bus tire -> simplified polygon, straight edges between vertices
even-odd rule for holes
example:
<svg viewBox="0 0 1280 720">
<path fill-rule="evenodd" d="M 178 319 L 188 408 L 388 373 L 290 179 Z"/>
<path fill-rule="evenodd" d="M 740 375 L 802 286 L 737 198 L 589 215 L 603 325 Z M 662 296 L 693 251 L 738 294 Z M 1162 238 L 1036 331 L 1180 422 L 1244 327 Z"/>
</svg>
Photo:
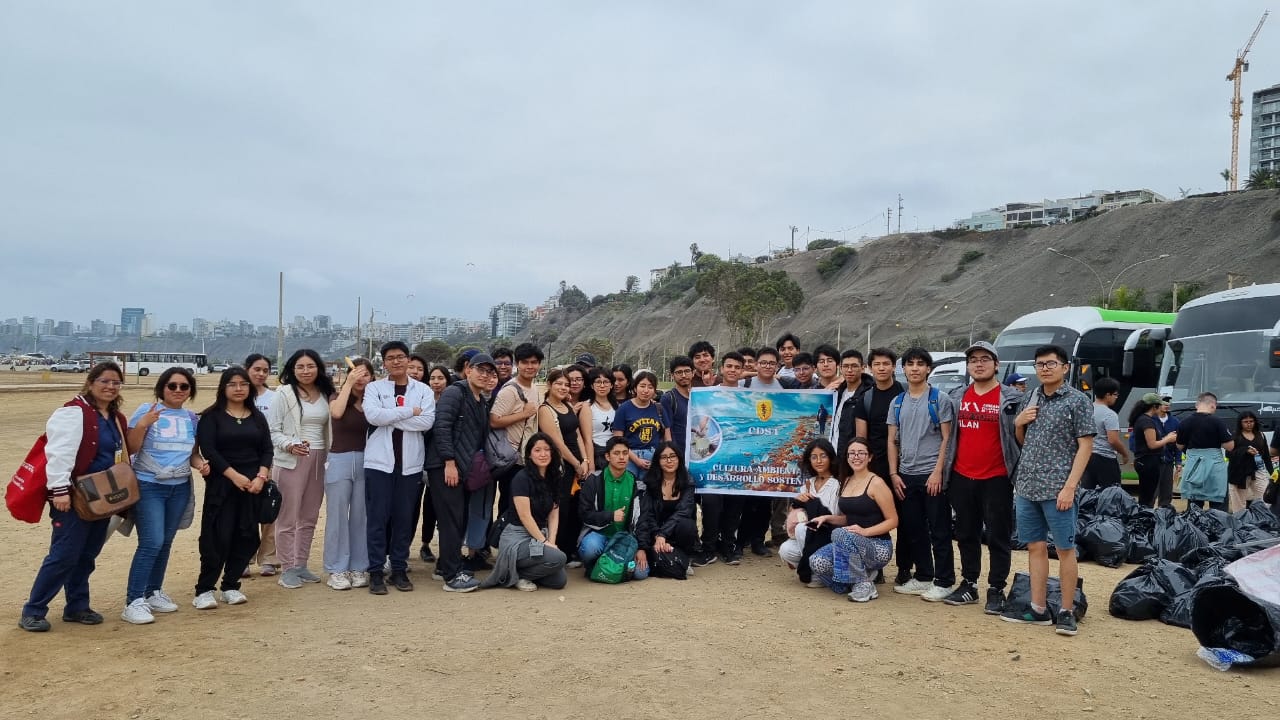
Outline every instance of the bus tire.
<svg viewBox="0 0 1280 720">
<path fill-rule="evenodd" d="M 144 367 L 145 368 L 140 368 L 137 374 L 141 377 L 145 377 L 149 375 L 149 369 Z"/>
</svg>

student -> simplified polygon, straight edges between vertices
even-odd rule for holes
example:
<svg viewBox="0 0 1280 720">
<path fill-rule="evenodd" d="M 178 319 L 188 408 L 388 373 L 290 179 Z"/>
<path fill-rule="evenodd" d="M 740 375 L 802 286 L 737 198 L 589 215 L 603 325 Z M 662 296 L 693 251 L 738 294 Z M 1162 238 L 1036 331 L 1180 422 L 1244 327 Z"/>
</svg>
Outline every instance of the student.
<svg viewBox="0 0 1280 720">
<path fill-rule="evenodd" d="M 736 352 L 743 357 L 743 366 L 739 380 L 751 377 L 755 377 L 756 371 L 757 354 L 755 349 L 750 347 L 741 347 Z"/>
<path fill-rule="evenodd" d="M 711 387 L 717 385 L 719 380 L 716 376 L 714 367 L 716 350 L 708 341 L 700 340 L 695 342 L 690 346 L 688 356 L 692 361 L 694 369 L 694 374 L 691 387 Z"/>
<path fill-rule="evenodd" d="M 490 354 L 494 361 L 497 371 L 497 386 L 491 395 L 491 399 L 496 399 L 496 394 L 512 377 L 514 373 L 515 356 L 512 349 L 504 346 L 501 346 L 494 349 Z"/>
<path fill-rule="evenodd" d="M 869 446 L 864 438 L 853 438 L 850 443 L 842 466 L 840 495 L 837 502 L 840 512 L 809 519 L 813 530 L 821 531 L 825 526 L 834 526 L 831 543 L 817 550 L 809 560 L 813 575 L 836 593 L 847 593 L 850 601 L 867 602 L 879 596 L 870 577 L 872 572 L 886 566 L 891 556 L 893 546 L 888 534 L 899 525 L 892 492 L 881 478 L 869 469 Z"/>
<path fill-rule="evenodd" d="M 633 370 L 629 365 L 625 364 L 614 365 L 611 371 L 611 375 L 613 379 L 613 389 L 615 401 L 620 405 L 633 397 Z"/>
<path fill-rule="evenodd" d="M 776 375 L 781 379 L 791 380 L 795 378 L 794 359 L 800 351 L 800 343 L 796 336 L 788 332 L 783 334 L 777 341 L 774 346 L 777 351 L 779 361 L 781 364 Z"/>
<path fill-rule="evenodd" d="M 592 472 L 591 445 L 586 433 L 590 422 L 590 410 L 584 406 L 578 411 L 574 410 L 567 370 L 555 368 L 547 374 L 547 396 L 537 412 L 540 432 L 549 438 L 556 453 L 557 461 L 564 463 L 563 471 L 557 471 L 552 477 L 562 481 L 557 490 L 556 502 L 564 510 L 558 513 L 558 534 L 551 536 L 557 546 L 571 547 L 579 532 L 581 523 L 577 515 L 576 496 L 581 482 Z M 577 374 L 581 374 L 581 368 L 570 366 Z"/>
<path fill-rule="evenodd" d="M 634 476 L 646 472 L 650 465 L 654 449 L 659 441 L 671 441 L 669 421 L 659 404 L 652 401 L 657 387 L 657 377 L 651 372 L 642 370 L 634 376 L 635 397 L 620 404 L 616 412 L 612 428 L 614 436 L 624 438 L 629 449 L 630 457 L 627 468 Z"/>
<path fill-rule="evenodd" d="M 1139 484 L 1138 503 L 1145 507 L 1151 507 L 1156 499 L 1166 448 L 1177 441 L 1177 432 L 1172 432 L 1161 435 L 1162 429 L 1156 415 L 1161 403 L 1160 397 L 1154 393 L 1147 393 L 1133 406 L 1129 419 L 1129 423 L 1135 436 L 1134 468 L 1138 475 Z"/>
<path fill-rule="evenodd" d="M 954 440 L 948 446 L 946 486 L 949 500 L 955 513 L 955 534 L 960 557 L 962 582 L 943 602 L 955 606 L 978 603 L 977 584 L 981 570 L 982 528 L 986 528 L 989 563 L 988 584 L 984 613 L 998 616 L 1005 610 L 1005 590 L 1011 564 L 1011 536 L 1013 524 L 1013 475 L 1020 453 L 1014 422 L 1021 393 L 997 380 L 998 360 L 994 346 L 981 340 L 966 348 L 966 367 L 973 384 L 954 389 L 949 393 L 958 409 Z"/>
<path fill-rule="evenodd" d="M 437 520 L 425 471 L 424 472 L 423 497 L 422 502 L 420 532 L 421 542 L 419 554 L 420 560 L 425 563 L 434 563 L 437 559 L 429 546 L 435 535 L 437 524 Z M 426 382 L 431 389 L 437 406 L 445 389 L 455 381 L 449 369 L 443 365 L 431 365 L 426 376 Z M 429 446 L 431 440 L 428 436 L 426 440 Z"/>
<path fill-rule="evenodd" d="M 407 560 L 416 524 L 416 500 L 421 488 L 425 448 L 424 435 L 431 429 L 435 419 L 434 395 L 428 386 L 408 377 L 409 348 L 402 341 L 390 341 L 379 349 L 387 377 L 366 385 L 363 406 L 366 419 L 374 429 L 367 438 L 363 463 L 366 481 L 367 519 L 366 526 L 371 594 L 385 595 L 387 591 L 383 560 L 389 557 L 391 568 L 390 582 L 400 591 L 409 592 L 414 588 L 407 575 Z"/>
<path fill-rule="evenodd" d="M 854 436 L 867 438 L 871 449 L 870 470 L 887 483 L 891 482 L 888 461 L 888 440 L 887 417 L 892 400 L 906 389 L 895 378 L 896 353 L 886 348 L 874 348 L 869 353 L 868 358 L 873 384 L 858 392 L 853 403 Z M 906 584 L 911 578 L 913 551 L 905 545 L 903 535 L 899 532 L 896 551 L 897 573 L 894 585 Z M 891 486 L 899 504 L 904 496 Z"/>
<path fill-rule="evenodd" d="M 1175 443 L 1165 447 L 1165 454 L 1162 461 L 1159 487 L 1157 495 L 1157 507 L 1172 507 L 1172 496 L 1174 484 L 1179 481 L 1182 465 L 1182 454 Z M 1177 417 L 1170 414 L 1171 396 L 1161 396 L 1161 405 L 1156 416 L 1161 428 L 1160 436 L 1175 433 L 1180 427 L 1180 422 Z"/>
<path fill-rule="evenodd" d="M 1085 394 L 1065 383 L 1071 366 L 1066 351 L 1054 344 L 1036 348 L 1034 364 L 1040 385 L 1021 399 L 1015 425 L 1022 451 L 1015 477 L 1015 507 L 1019 540 L 1027 543 L 1031 590 L 1031 604 L 1024 611 L 1006 610 L 1001 619 L 1010 622 L 1055 626 L 1058 634 L 1071 636 L 1078 632 L 1073 609 L 1074 590 L 1078 577 L 1075 535 L 1078 508 L 1075 501 L 1075 494 L 1092 451 L 1092 439 L 1095 433 L 1091 403 Z M 1062 606 L 1055 621 L 1047 607 L 1047 584 L 1049 573 L 1048 538 L 1051 532 L 1057 549 L 1062 595 Z"/>
<path fill-rule="evenodd" d="M 365 389 L 375 376 L 373 364 L 365 358 L 356 358 L 341 388 L 330 401 L 332 439 L 325 476 L 326 525 L 324 535 L 323 561 L 325 571 L 329 573 L 328 587 L 337 591 L 368 587 L 367 516 L 365 495 L 364 450 L 370 428 L 363 413 L 363 401 Z"/>
<path fill-rule="evenodd" d="M 479 586 L 471 570 L 464 562 L 462 552 L 468 525 L 466 480 L 472 470 L 472 464 L 476 453 L 483 450 L 492 417 L 489 411 L 490 383 L 496 382 L 498 372 L 492 357 L 479 352 L 473 357 L 466 377 L 445 389 L 436 408 L 438 419 L 433 429 L 424 464 L 427 476 L 427 485 L 437 517 L 439 548 L 435 574 L 444 582 L 443 589 L 450 592 L 471 592 Z"/>
<path fill-rule="evenodd" d="M 826 515 L 839 514 L 838 500 L 840 492 L 840 482 L 835 476 L 835 452 L 830 442 L 823 437 L 809 442 L 802 454 L 799 465 L 802 474 L 805 478 L 804 483 L 791 502 L 792 507 L 804 511 L 803 520 Z M 802 522 L 794 526 L 794 535 L 779 546 L 779 556 L 790 567 L 797 570 L 802 582 L 811 583 L 811 571 L 807 559 L 817 548 L 830 542 L 829 535 L 815 544 L 818 532 Z"/>
<path fill-rule="evenodd" d="M 267 386 L 271 371 L 271 361 L 263 354 L 253 353 L 247 356 L 242 366 L 247 370 L 253 384 L 253 404 L 266 417 L 277 392 Z M 280 566 L 276 551 L 274 523 L 260 525 L 260 543 L 254 562 L 260 567 L 260 576 L 267 577 L 277 575 Z M 245 578 L 250 574 L 247 566 L 244 572 Z"/>
<path fill-rule="evenodd" d="M 512 506 L 504 515 L 504 528 L 500 537 L 494 571 L 482 582 L 481 587 L 513 587 L 522 591 L 535 591 L 540 587 L 559 590 L 567 584 L 565 569 L 568 558 L 555 541 L 558 531 L 559 506 L 557 502 L 558 488 L 569 478 L 564 474 L 568 466 L 555 451 L 553 440 L 540 431 L 531 437 L 526 446 L 525 462 L 511 481 Z"/>
<path fill-rule="evenodd" d="M 640 510 L 644 515 L 644 521 L 637 524 L 644 536 L 636 536 L 640 547 L 646 548 L 646 556 L 655 577 L 672 577 L 685 580 L 697 540 L 695 492 L 690 476 L 676 444 L 664 441 L 657 446 L 654 463 L 646 474 Z"/>
<path fill-rule="evenodd" d="M 955 418 L 955 406 L 950 396 L 940 392 L 927 382 L 932 362 L 930 354 L 921 348 L 912 347 L 903 354 L 903 369 L 908 381 L 907 389 L 892 401 L 886 420 L 887 424 L 891 484 L 901 499 L 899 514 L 899 535 L 913 554 L 914 577 L 894 587 L 894 591 L 901 594 L 918 595 L 928 602 L 940 602 L 951 594 L 955 581 L 952 541 L 952 510 L 943 486 L 946 456 Z"/>
<path fill-rule="evenodd" d="M 573 364 L 562 368 L 564 376 L 567 380 L 569 389 L 568 401 L 574 413 L 578 413 L 586 407 L 585 401 L 590 398 L 584 397 L 586 371 L 581 365 Z M 584 424 L 584 428 L 588 426 Z M 590 458 L 586 459 L 590 462 Z"/>
<path fill-rule="evenodd" d="M 756 351 L 754 376 L 747 376 L 740 382 L 738 386 L 760 390 L 778 390 L 787 389 L 785 385 L 779 381 L 779 374 L 780 356 L 777 350 L 766 346 Z"/>
<path fill-rule="evenodd" d="M 790 389 L 814 389 L 820 386 L 814 374 L 815 368 L 815 362 L 813 356 L 806 352 L 797 352 L 793 359 L 793 383 Z"/>
<path fill-rule="evenodd" d="M 508 441 L 516 454 L 517 463 L 505 472 L 497 475 L 495 484 L 488 486 L 488 494 L 475 493 L 469 507 L 467 546 L 471 552 L 467 560 L 469 570 L 488 569 L 480 554 L 484 547 L 484 540 L 493 506 L 493 491 L 497 490 L 499 515 L 503 514 L 510 506 L 509 483 L 523 461 L 524 442 L 538 431 L 537 410 L 543 400 L 535 383 L 545 357 L 542 351 L 533 343 L 521 343 L 513 351 L 517 372 L 494 396 L 490 412 L 490 426 L 494 429 L 505 429 Z"/>
<path fill-rule="evenodd" d="M 609 372 L 605 369 L 596 367 L 588 373 L 586 384 L 590 394 L 588 407 L 591 419 L 589 427 L 592 444 L 592 472 L 597 471 L 605 466 L 604 448 L 608 440 L 613 436 L 612 427 L 618 403 L 613 394 L 613 382 Z"/>
<path fill-rule="evenodd" d="M 773 499 L 765 497 L 748 497 L 743 500 L 742 518 L 738 530 L 738 537 L 735 549 L 736 556 L 726 561 L 730 564 L 739 564 L 741 548 L 748 547 L 754 555 L 764 558 L 771 557 L 772 553 L 765 544 L 765 537 L 773 523 Z M 741 386 L 755 390 L 784 390 L 791 382 L 790 378 L 785 385 L 777 376 L 780 363 L 780 353 L 776 349 L 765 346 L 757 351 L 757 374 L 742 381 Z M 779 544 L 785 539 L 785 529 L 775 537 Z M 784 528 L 786 507 L 784 503 L 781 524 Z"/>
<path fill-rule="evenodd" d="M 607 466 L 587 478 L 579 494 L 579 512 L 583 526 L 578 542 L 578 554 L 589 572 L 611 538 L 618 532 L 630 532 L 639 539 L 646 531 L 639 525 L 647 519 L 641 511 L 642 496 L 645 490 L 628 467 L 631 452 L 624 438 L 616 436 L 608 441 L 606 448 Z M 634 557 L 635 567 L 631 580 L 645 580 L 650 570 L 646 548 L 640 547 Z"/>
<path fill-rule="evenodd" d="M 1264 434 L 1260 430 L 1257 415 L 1251 410 L 1243 410 L 1237 422 L 1237 429 L 1233 439 L 1233 448 L 1229 456 L 1228 474 L 1229 512 L 1235 513 L 1247 507 L 1250 502 L 1261 500 L 1269 482 L 1273 467 Z"/>
<path fill-rule="evenodd" d="M 1195 413 L 1183 420 L 1176 436 L 1178 447 L 1185 451 L 1186 461 L 1181 480 L 1181 495 L 1189 504 L 1207 504 L 1208 508 L 1227 510 L 1227 469 L 1223 459 L 1222 450 L 1232 453 L 1234 446 L 1231 434 L 1224 422 L 1214 415 L 1217 408 L 1217 396 L 1210 392 L 1204 392 L 1198 395 Z"/>
<path fill-rule="evenodd" d="M 840 356 L 840 370 L 842 383 L 836 388 L 835 406 L 835 417 L 832 423 L 831 441 L 839 457 L 843 457 L 843 448 L 856 433 L 854 405 L 854 399 L 864 390 L 874 385 L 874 381 L 870 374 L 864 373 L 864 355 L 854 348 L 842 352 Z"/>
<path fill-rule="evenodd" d="M 663 394 L 659 402 L 670 425 L 670 439 L 683 448 L 686 443 L 690 391 L 698 374 L 693 360 L 684 356 L 677 356 L 669 362 L 669 368 L 674 384 L 673 390 Z M 710 374 L 714 378 L 714 371 Z"/>
<path fill-rule="evenodd" d="M 1093 448 L 1082 484 L 1085 489 L 1104 488 L 1121 485 L 1120 466 L 1129 462 L 1128 450 L 1120 436 L 1118 414 L 1112 409 L 1119 397 L 1119 383 L 1111 377 L 1104 377 L 1097 380 L 1094 385 L 1095 402 L 1093 406 L 1096 434 L 1093 440 Z"/>
<path fill-rule="evenodd" d="M 698 499 L 702 512 L 701 552 L 692 557 L 692 566 L 699 567 L 710 565 L 722 557 L 727 564 L 740 564 L 741 554 L 736 542 L 737 534 L 741 520 L 744 497 L 740 495 L 699 494 Z M 746 363 L 740 352 L 730 351 L 721 358 L 721 388 L 737 389 L 740 377 Z"/>
<path fill-rule="evenodd" d="M 844 380 L 840 375 L 840 355 L 834 346 L 827 344 L 821 344 L 812 352 L 815 360 L 817 386 L 821 388 L 836 390 L 844 385 Z"/>
</svg>

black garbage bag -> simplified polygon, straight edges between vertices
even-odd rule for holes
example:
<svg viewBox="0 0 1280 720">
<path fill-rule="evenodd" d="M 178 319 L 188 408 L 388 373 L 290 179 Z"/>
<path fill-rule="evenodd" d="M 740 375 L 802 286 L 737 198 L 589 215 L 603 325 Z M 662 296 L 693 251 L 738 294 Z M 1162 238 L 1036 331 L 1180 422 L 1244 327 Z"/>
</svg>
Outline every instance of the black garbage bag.
<svg viewBox="0 0 1280 720">
<path fill-rule="evenodd" d="M 1108 609 L 1112 616 L 1123 619 L 1142 620 L 1157 618 L 1172 604 L 1175 598 L 1193 587 L 1197 579 L 1194 571 L 1172 561 L 1161 559 L 1148 560 L 1116 585 L 1109 600 Z"/>
<path fill-rule="evenodd" d="M 1166 624 L 1190 629 L 1192 621 L 1192 606 L 1195 595 L 1204 588 L 1223 585 L 1234 586 L 1234 582 L 1222 568 L 1226 566 L 1218 565 L 1215 570 L 1202 574 L 1193 587 L 1189 590 L 1175 597 L 1173 601 L 1159 616 L 1160 621 Z"/>
<path fill-rule="evenodd" d="M 1191 602 L 1191 628 L 1201 646 L 1211 648 L 1227 648 L 1252 656 L 1256 665 L 1280 665 L 1280 607 L 1248 595 L 1233 585 L 1210 585 L 1194 593 Z"/>
<path fill-rule="evenodd" d="M 1280 533 L 1280 518 L 1275 515 L 1267 504 L 1255 500 L 1242 510 L 1237 512 L 1235 516 L 1240 526 L 1250 525 L 1267 532 L 1274 534 Z"/>
<path fill-rule="evenodd" d="M 1096 489 L 1077 488 L 1076 497 L 1077 514 L 1079 519 L 1087 520 L 1091 519 L 1096 515 L 1098 492 Z"/>
<path fill-rule="evenodd" d="M 1096 501 L 1095 516 L 1103 516 L 1112 517 L 1124 520 L 1139 509 L 1138 503 L 1126 490 L 1119 486 L 1111 486 L 1098 491 Z"/>
<path fill-rule="evenodd" d="M 1077 532 L 1077 546 L 1089 557 L 1105 567 L 1119 567 L 1127 560 L 1131 547 L 1130 535 L 1123 521 L 1115 517 L 1097 516 Z"/>
<path fill-rule="evenodd" d="M 1272 544 L 1261 541 L 1273 540 L 1280 535 L 1254 526 L 1244 526 L 1236 531 L 1236 538 L 1238 542 L 1238 551 L 1241 557 L 1246 556 L 1270 546 Z"/>
<path fill-rule="evenodd" d="M 1134 564 L 1139 564 L 1156 555 L 1153 539 L 1153 535 L 1156 524 L 1156 516 L 1154 511 L 1148 508 L 1139 508 L 1139 511 L 1126 520 L 1125 526 L 1130 536 L 1130 549 L 1126 562 Z"/>
<path fill-rule="evenodd" d="M 1153 543 L 1158 557 L 1175 562 L 1181 562 L 1184 557 L 1199 547 L 1208 546 L 1210 542 L 1204 533 L 1183 514 L 1157 512 L 1157 523 L 1153 536 Z"/>
<path fill-rule="evenodd" d="M 1031 601 L 1030 582 L 1030 577 L 1027 573 L 1017 572 L 1011 585 L 1006 601 L 1006 610 L 1012 610 L 1018 612 L 1029 609 Z M 1047 602 L 1050 613 L 1055 617 L 1061 608 L 1062 595 L 1060 578 L 1049 576 L 1047 584 Z M 1088 611 L 1088 601 L 1083 589 L 1083 578 L 1078 578 L 1073 603 L 1073 613 L 1078 621 L 1083 620 Z"/>
<path fill-rule="evenodd" d="M 1204 533 L 1211 543 L 1218 543 L 1223 542 L 1234 543 L 1234 532 L 1238 524 L 1235 518 L 1228 513 L 1214 509 L 1205 510 L 1195 505 L 1190 505 L 1184 513 L 1185 517 L 1193 524 Z"/>
</svg>

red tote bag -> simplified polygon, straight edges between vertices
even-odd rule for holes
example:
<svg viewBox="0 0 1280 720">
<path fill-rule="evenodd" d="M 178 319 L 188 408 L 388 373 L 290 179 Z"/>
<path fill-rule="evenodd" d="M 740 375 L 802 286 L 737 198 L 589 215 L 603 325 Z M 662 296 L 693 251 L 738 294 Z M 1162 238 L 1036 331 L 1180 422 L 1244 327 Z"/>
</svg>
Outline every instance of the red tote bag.
<svg viewBox="0 0 1280 720">
<path fill-rule="evenodd" d="M 30 450 L 25 460 L 9 482 L 5 495 L 6 504 L 10 513 L 14 518 L 30 523 L 39 523 L 43 516 L 47 495 L 47 484 L 45 448 L 48 438 L 42 434 Z"/>
</svg>

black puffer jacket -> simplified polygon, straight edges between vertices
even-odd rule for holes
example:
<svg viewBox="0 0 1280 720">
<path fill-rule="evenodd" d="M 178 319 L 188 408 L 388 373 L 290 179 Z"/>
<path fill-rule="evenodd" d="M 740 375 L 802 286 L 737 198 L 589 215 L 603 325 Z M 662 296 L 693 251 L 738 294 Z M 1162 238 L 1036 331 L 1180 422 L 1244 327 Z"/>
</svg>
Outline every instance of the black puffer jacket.
<svg viewBox="0 0 1280 720">
<path fill-rule="evenodd" d="M 461 380 L 445 389 L 436 405 L 436 415 L 431 439 L 427 446 L 424 468 L 430 469 L 442 468 L 447 460 L 454 460 L 458 469 L 460 480 L 465 480 L 470 470 L 473 457 L 477 450 L 481 450 L 489 428 L 489 398 L 485 392 L 478 401 L 472 392 L 467 381 Z"/>
</svg>

